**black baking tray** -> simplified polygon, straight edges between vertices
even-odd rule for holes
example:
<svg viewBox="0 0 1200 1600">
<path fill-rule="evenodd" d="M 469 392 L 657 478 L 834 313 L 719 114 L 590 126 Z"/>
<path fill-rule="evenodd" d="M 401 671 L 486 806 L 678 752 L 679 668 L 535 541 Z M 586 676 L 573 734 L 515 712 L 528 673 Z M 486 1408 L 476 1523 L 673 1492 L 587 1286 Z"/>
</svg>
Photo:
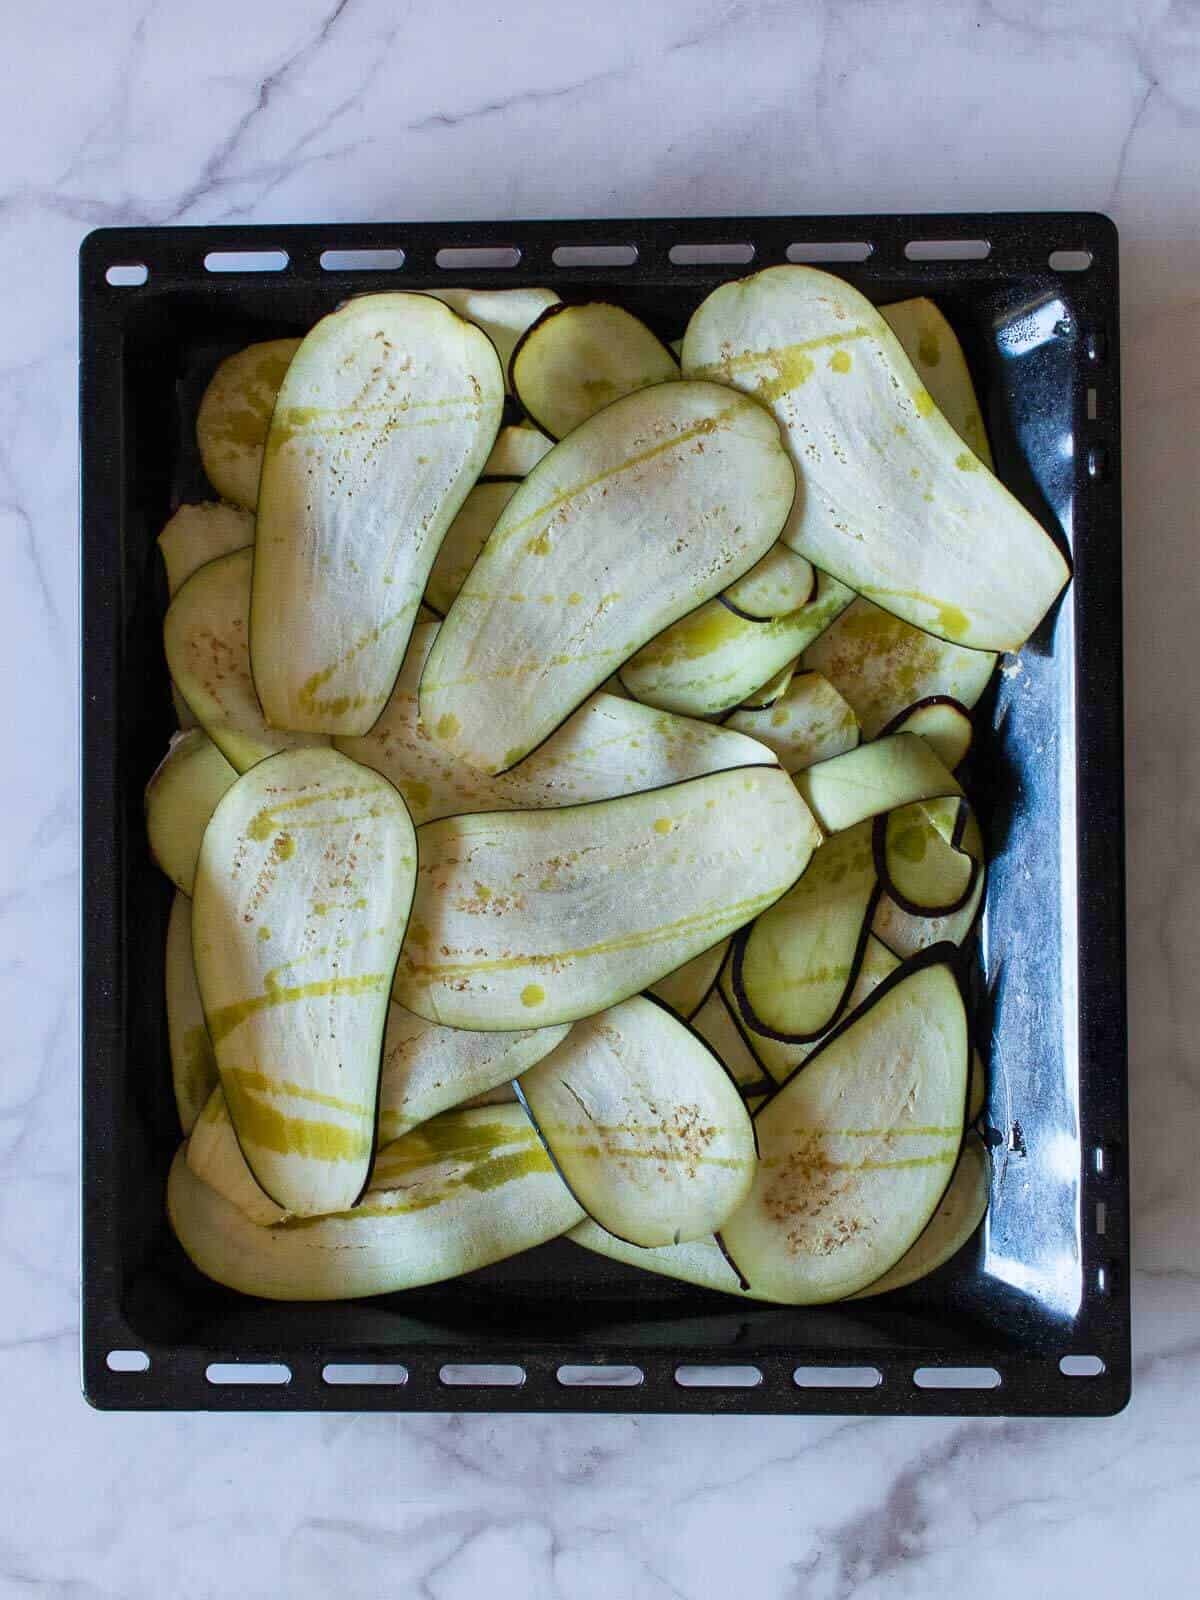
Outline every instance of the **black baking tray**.
<svg viewBox="0 0 1200 1600">
<path fill-rule="evenodd" d="M 1100 214 L 1047 213 L 129 229 L 95 231 L 81 247 L 83 818 L 83 1379 L 88 1400 L 105 1408 L 1016 1414 L 1112 1414 L 1127 1402 L 1130 1384 L 1122 735 L 1119 369 L 1116 229 Z M 988 1124 L 994 1171 L 991 1213 L 976 1241 L 929 1281 L 882 1300 L 817 1309 L 749 1305 L 621 1268 L 560 1241 L 457 1282 L 376 1300 L 317 1306 L 263 1303 L 219 1289 L 193 1270 L 168 1231 L 163 1202 L 166 1171 L 179 1137 L 169 1080 L 161 981 L 170 889 L 147 854 L 141 794 L 173 727 L 160 629 L 166 594 L 154 537 L 179 501 L 208 494 L 191 433 L 197 399 L 218 360 L 246 342 L 302 332 L 349 294 L 382 287 L 551 285 L 566 298 L 616 298 L 670 339 L 716 283 L 785 260 L 808 259 L 846 277 L 876 302 L 930 294 L 957 328 L 973 367 L 1001 476 L 1071 552 L 1075 581 L 1017 661 L 1007 661 L 983 706 L 970 789 L 979 806 L 993 867 L 976 960 L 978 1032 L 989 1064 Z M 327 254 L 392 251 L 391 269 Z M 567 1383 L 567 1366 L 588 1368 L 584 1387 Z M 511 1367 L 502 1387 L 480 1365 Z"/>
</svg>

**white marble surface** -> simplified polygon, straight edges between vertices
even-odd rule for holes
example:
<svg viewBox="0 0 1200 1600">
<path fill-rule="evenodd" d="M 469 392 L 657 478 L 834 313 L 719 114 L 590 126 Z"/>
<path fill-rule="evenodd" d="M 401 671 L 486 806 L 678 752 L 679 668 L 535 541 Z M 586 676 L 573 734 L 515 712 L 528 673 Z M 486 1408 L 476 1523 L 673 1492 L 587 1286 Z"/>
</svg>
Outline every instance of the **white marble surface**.
<svg viewBox="0 0 1200 1600">
<path fill-rule="evenodd" d="M 835 0 L 809 5 L 728 0 L 436 6 L 373 0 L 60 1 L 5 9 L 0 162 L 0 662 L 6 693 L 0 884 L 0 1594 L 60 1596 L 360 1595 L 701 1597 L 750 1588 L 763 1599 L 950 1595 L 1185 1594 L 1195 1590 L 1194 1518 L 1200 1481 L 1200 1190 L 1194 1177 L 1200 1073 L 1195 927 L 1200 916 L 1200 714 L 1195 699 L 1200 401 L 1200 10 L 1193 0 Z M 79 1399 L 76 1345 L 76 713 L 75 250 L 84 230 L 105 223 L 979 208 L 1107 208 L 1124 231 L 1132 1051 L 1137 1264 L 1135 1401 L 1119 1419 L 1100 1423 L 98 1415 Z"/>
</svg>

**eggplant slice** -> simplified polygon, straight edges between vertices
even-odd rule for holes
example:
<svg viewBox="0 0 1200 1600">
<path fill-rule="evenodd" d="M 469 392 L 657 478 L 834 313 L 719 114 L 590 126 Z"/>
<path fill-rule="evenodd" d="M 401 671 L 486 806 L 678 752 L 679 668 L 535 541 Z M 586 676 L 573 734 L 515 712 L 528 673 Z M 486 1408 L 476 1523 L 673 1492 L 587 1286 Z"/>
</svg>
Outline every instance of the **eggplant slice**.
<svg viewBox="0 0 1200 1600">
<path fill-rule="evenodd" d="M 920 800 L 962 795 L 961 786 L 924 741 L 912 733 L 899 733 L 861 746 L 797 773 L 795 784 L 810 806 L 822 830 L 828 834 L 850 828 L 865 820 Z"/>
<path fill-rule="evenodd" d="M 754 1178 L 756 1154 L 752 1123 L 731 1076 L 702 1040 L 662 1006 L 640 995 L 574 1025 L 565 1041 L 517 1080 L 517 1091 L 562 1176 L 589 1216 L 613 1235 L 644 1248 L 708 1237 L 744 1200 Z"/>
<path fill-rule="evenodd" d="M 954 771 L 968 755 L 973 739 L 973 727 L 969 713 L 963 706 L 948 697 L 936 696 L 919 701 L 898 716 L 881 731 L 884 736 L 897 732 L 912 732 L 923 738 L 935 752 L 948 770 Z"/>
<path fill-rule="evenodd" d="M 520 338 L 548 310 L 560 303 L 560 297 L 554 291 L 544 288 L 525 288 L 510 290 L 434 289 L 422 291 L 453 309 L 457 314 L 486 334 L 496 351 L 506 383 L 513 351 Z"/>
<path fill-rule="evenodd" d="M 519 485 L 514 480 L 479 482 L 468 493 L 462 506 L 447 532 L 433 564 L 425 590 L 425 598 L 429 607 L 442 616 L 449 610 L 502 512 Z"/>
<path fill-rule="evenodd" d="M 898 1261 L 880 1278 L 851 1298 L 862 1299 L 904 1288 L 937 1270 L 961 1250 L 978 1230 L 987 1212 L 990 1197 L 991 1169 L 987 1147 L 978 1134 L 968 1133 L 948 1187 L 932 1218 L 918 1238 Z"/>
<path fill-rule="evenodd" d="M 237 1138 L 223 1091 L 218 1083 L 213 1089 L 187 1141 L 185 1155 L 188 1168 L 201 1181 L 237 1208 L 249 1220 L 259 1226 L 269 1226 L 284 1220 L 289 1215 L 263 1192 L 249 1166 Z"/>
<path fill-rule="evenodd" d="M 792 613 L 763 622 L 742 618 L 720 599 L 703 606 L 651 640 L 620 669 L 621 681 L 628 692 L 643 703 L 692 716 L 718 715 L 742 704 L 798 656 L 852 602 L 854 593 L 836 580 L 820 574 L 816 598 Z"/>
<path fill-rule="evenodd" d="M 192 947 L 192 902 L 186 894 L 176 891 L 168 923 L 164 963 L 164 980 L 168 1037 L 175 1101 L 183 1134 L 187 1137 L 219 1081 L 216 1060 L 207 1028 L 195 970 Z"/>
<path fill-rule="evenodd" d="M 578 1224 L 567 1236 L 575 1244 L 614 1262 L 718 1292 L 736 1294 L 742 1293 L 738 1279 L 716 1238 L 712 1236 L 677 1245 L 668 1245 L 649 1249 L 633 1245 L 612 1235 L 589 1218 Z"/>
<path fill-rule="evenodd" d="M 556 306 L 549 308 L 518 342 L 509 365 L 510 386 L 521 406 L 537 427 L 554 439 L 561 439 L 604 407 L 640 389 L 679 378 L 679 365 L 673 354 L 644 323 L 623 308 L 606 302 L 594 302 Z"/>
<path fill-rule="evenodd" d="M 555 441 L 530 424 L 502 425 L 485 464 L 481 481 L 496 479 L 523 479 L 552 447 Z"/>
<path fill-rule="evenodd" d="M 936 696 L 953 699 L 967 711 L 977 703 L 991 679 L 996 662 L 994 653 L 964 648 L 938 639 L 861 598 L 855 599 L 805 651 L 803 666 L 825 675 L 854 710 L 860 722 L 864 739 L 873 739 L 886 730 L 892 731 L 906 712 Z"/>
<path fill-rule="evenodd" d="M 417 1128 L 379 1153 L 370 1190 L 354 1209 L 311 1218 L 290 1218 L 270 1228 L 258 1225 L 193 1174 L 182 1151 L 175 1157 L 168 1184 L 168 1216 L 183 1249 L 202 1273 L 234 1290 L 268 1299 L 318 1301 L 391 1293 L 453 1278 L 544 1243 L 576 1226 L 584 1217 L 520 1107 L 501 1105 L 478 1110 L 448 1112 Z"/>
<path fill-rule="evenodd" d="M 715 987 L 731 942 L 727 938 L 700 954 L 651 986 L 649 992 L 685 1021 L 691 1021 L 704 1004 Z"/>
<path fill-rule="evenodd" d="M 988 469 L 994 471 L 994 464 L 977 397 L 962 347 L 952 328 L 935 303 L 923 296 L 879 307 L 880 312 L 899 341 L 920 379 L 947 421 Z"/>
<path fill-rule="evenodd" d="M 416 868 L 415 833 L 402 799 L 387 782 L 333 750 L 290 750 L 261 762 L 230 788 L 209 823 L 197 868 L 193 909 L 193 939 L 197 978 L 227 1102 L 243 1152 L 259 1185 L 282 1209 L 305 1216 L 353 1206 L 366 1185 L 373 1148 L 381 1054 L 389 991 L 411 901 Z"/>
<path fill-rule="evenodd" d="M 861 737 L 858 721 L 853 710 L 823 675 L 810 671 L 794 676 L 784 692 L 769 705 L 760 709 L 740 708 L 729 715 L 723 725 L 754 737 L 773 751 L 786 771 L 792 774 L 856 748 Z"/>
<path fill-rule="evenodd" d="M 164 526 L 157 539 L 167 575 L 168 591 L 171 598 L 194 572 L 211 561 L 252 545 L 255 532 L 254 517 L 249 511 L 234 505 L 215 502 L 182 504 Z"/>
<path fill-rule="evenodd" d="M 422 826 L 418 835 L 420 864 L 411 923 L 397 971 L 394 997 L 413 1012 L 449 1026 L 501 1030 L 573 1021 L 611 1006 L 656 982 L 757 915 L 788 889 L 804 870 L 819 835 L 791 780 L 777 766 L 736 769 L 621 798 L 542 812 L 510 812 L 448 818 Z"/>
<path fill-rule="evenodd" d="M 787 265 L 719 286 L 695 311 L 684 337 L 684 375 L 732 384 L 770 407 L 790 445 L 804 488 L 782 537 L 793 549 L 883 607 L 948 640 L 982 650 L 1018 650 L 1042 619 L 1069 578 L 1069 568 L 1052 539 L 967 446 L 936 406 L 887 322 L 865 297 L 844 281 L 809 267 Z"/>
<path fill-rule="evenodd" d="M 744 1034 L 735 1021 L 720 989 L 715 988 L 693 1018 L 692 1027 L 722 1063 L 743 1098 L 769 1089 L 770 1085 Z"/>
<path fill-rule="evenodd" d="M 295 337 L 252 344 L 222 361 L 201 398 L 196 427 L 197 442 L 204 469 L 215 490 L 224 500 L 253 512 L 256 506 L 265 445 L 278 392 L 301 340 Z"/>
<path fill-rule="evenodd" d="M 732 965 L 733 985 L 740 1011 L 756 1032 L 787 1041 L 814 1040 L 831 1027 L 845 1006 L 856 979 L 870 923 L 878 883 L 869 820 L 832 836 L 817 849 L 800 881 L 735 940 Z"/>
<path fill-rule="evenodd" d="M 417 825 L 445 816 L 483 811 L 536 810 L 612 798 L 739 766 L 774 763 L 771 751 L 742 734 L 656 711 L 604 690 L 592 695 L 540 748 L 508 772 L 490 776 L 460 763 L 430 737 L 419 721 L 418 684 L 438 629 L 435 623 L 416 627 L 399 679 L 382 716 L 368 735 L 357 739 L 338 739 L 336 744 L 345 754 L 382 774 L 401 791 Z"/>
<path fill-rule="evenodd" d="M 743 616 L 753 620 L 767 620 L 794 612 L 816 597 L 817 575 L 811 564 L 780 541 L 745 575 L 724 591 L 723 597 L 727 604 Z"/>
<path fill-rule="evenodd" d="M 753 1191 L 719 1234 L 736 1269 L 757 1294 L 788 1304 L 815 1304 L 846 1297 L 879 1280 L 918 1239 L 945 1194 L 962 1143 L 969 1054 L 965 1008 L 952 969 L 932 953 L 891 977 L 758 1111 L 754 1119 L 761 1154 Z"/>
<path fill-rule="evenodd" d="M 452 607 L 425 666 L 420 692 L 421 724 L 451 756 L 491 774 L 509 769 L 549 736 L 583 700 L 646 641 L 748 569 L 774 542 L 794 492 L 794 477 L 773 422 L 763 409 L 719 385 L 676 382 L 637 391 L 598 413 L 543 458 L 509 501 Z"/>
<path fill-rule="evenodd" d="M 157 864 L 183 894 L 191 896 L 197 863 L 206 826 L 220 800 L 237 779 L 237 772 L 202 730 L 194 729 L 173 736 L 166 756 L 152 775 L 145 792 L 145 820 L 150 851 Z"/>
<path fill-rule="evenodd" d="M 878 878 L 885 892 L 905 911 L 920 916 L 947 917 L 967 905 L 983 867 L 981 837 L 967 801 L 959 796 L 906 805 L 875 819 L 873 840 Z"/>
<path fill-rule="evenodd" d="M 250 633 L 254 680 L 268 720 L 276 727 L 326 734 L 361 735 L 373 725 L 392 690 L 437 549 L 492 450 L 503 407 L 503 379 L 496 350 L 480 330 L 428 295 L 391 293 L 357 297 L 317 323 L 295 355 L 279 392 L 266 448 L 258 507 Z"/>
</svg>

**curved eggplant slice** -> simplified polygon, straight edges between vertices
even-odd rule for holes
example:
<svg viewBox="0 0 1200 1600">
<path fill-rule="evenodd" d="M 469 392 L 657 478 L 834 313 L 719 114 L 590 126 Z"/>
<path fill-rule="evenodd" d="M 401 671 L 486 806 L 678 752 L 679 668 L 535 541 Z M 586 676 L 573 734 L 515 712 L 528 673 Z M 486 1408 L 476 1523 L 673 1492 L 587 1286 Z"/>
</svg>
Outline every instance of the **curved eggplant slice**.
<svg viewBox="0 0 1200 1600">
<path fill-rule="evenodd" d="M 578 1225 L 584 1215 L 559 1176 L 520 1106 L 496 1106 L 480 1110 L 447 1112 L 416 1129 L 379 1153 L 370 1190 L 354 1209 L 318 1217 L 288 1219 L 272 1227 L 259 1226 L 193 1174 L 181 1150 L 171 1168 L 167 1196 L 169 1221 L 187 1255 L 204 1275 L 245 1294 L 276 1300 L 333 1300 L 388 1293 L 454 1278 L 543 1243 Z"/>
<path fill-rule="evenodd" d="M 711 1236 L 677 1245 L 670 1245 L 647 1249 L 617 1238 L 588 1217 L 566 1235 L 570 1241 L 596 1254 L 616 1262 L 713 1291 L 737 1295 L 742 1293 L 738 1279 L 715 1237 Z"/>
<path fill-rule="evenodd" d="M 756 1032 L 791 1042 L 814 1040 L 831 1027 L 847 1003 L 860 966 L 877 889 L 871 823 L 863 822 L 828 839 L 815 853 L 799 882 L 735 941 L 732 966 L 733 985 L 739 1009 Z"/>
<path fill-rule="evenodd" d="M 972 828 L 969 843 L 964 839 L 972 819 L 969 804 L 959 796 L 906 805 L 874 820 L 873 847 L 881 888 L 905 911 L 918 916 L 947 917 L 962 909 L 971 897 L 977 876 L 982 872 L 982 848 L 977 826 Z"/>
<path fill-rule="evenodd" d="M 797 773 L 794 781 L 827 835 L 853 827 L 862 821 L 920 800 L 961 795 L 961 786 L 926 743 L 913 733 L 900 733 L 861 746 Z"/>
<path fill-rule="evenodd" d="M 917 734 L 928 743 L 949 770 L 954 771 L 968 755 L 973 737 L 973 725 L 968 711 L 957 702 L 945 696 L 932 696 L 918 702 L 897 716 L 882 731 L 882 737 L 901 731 Z"/>
<path fill-rule="evenodd" d="M 728 963 L 721 976 L 720 987 L 730 1013 L 756 1059 L 760 1062 L 769 1080 L 776 1084 L 782 1083 L 821 1045 L 829 1030 L 810 1041 L 780 1040 L 757 1031 L 742 1009 L 733 982 L 732 963 Z M 864 944 L 858 971 L 841 1015 L 843 1021 L 853 1015 L 876 989 L 900 964 L 898 959 L 873 933 L 868 933 Z"/>
<path fill-rule="evenodd" d="M 517 489 L 518 482 L 510 480 L 477 483 L 468 493 L 460 510 L 448 529 L 431 569 L 425 592 L 426 603 L 434 610 L 444 616 L 456 597 L 503 510 Z"/>
<path fill-rule="evenodd" d="M 191 895 L 202 839 L 214 809 L 237 778 L 237 772 L 202 730 L 196 729 L 174 735 L 166 755 L 149 780 L 144 798 L 146 826 L 150 852 L 158 865 L 184 895 Z"/>
<path fill-rule="evenodd" d="M 285 1220 L 288 1214 L 265 1194 L 255 1179 L 238 1142 L 223 1091 L 218 1082 L 207 1100 L 185 1146 L 185 1156 L 188 1168 L 202 1182 L 233 1205 L 252 1222 L 260 1226 L 269 1226 Z"/>
<path fill-rule="evenodd" d="M 548 1054 L 568 1035 L 567 1025 L 500 1033 L 443 1027 L 419 1017 L 393 1002 L 388 1009 L 379 1092 L 379 1143 L 387 1144 L 433 1116 L 513 1080 Z"/>
<path fill-rule="evenodd" d="M 338 739 L 336 744 L 345 754 L 382 774 L 401 791 L 417 825 L 442 817 L 479 811 L 535 810 L 612 798 L 735 767 L 774 762 L 770 751 L 747 736 L 660 712 L 603 690 L 592 696 L 535 752 L 510 771 L 490 777 L 458 762 L 429 737 L 418 719 L 418 684 L 438 627 L 418 625 L 389 704 L 370 734 L 358 739 Z"/>
<path fill-rule="evenodd" d="M 547 288 L 526 288 L 507 290 L 468 289 L 431 289 L 422 291 L 453 309 L 458 315 L 484 332 L 495 348 L 506 383 L 513 352 L 520 338 L 546 311 L 560 303 L 559 294 Z"/>
<path fill-rule="evenodd" d="M 975 929 L 983 902 L 986 883 L 986 872 L 981 872 L 965 905 L 957 911 L 945 917 L 915 915 L 902 909 L 885 892 L 880 895 L 872 922 L 872 933 L 901 960 L 908 960 L 932 946 L 943 943 L 961 946 Z"/>
<path fill-rule="evenodd" d="M 186 1138 L 218 1083 L 217 1065 L 205 1019 L 193 960 L 190 898 L 181 891 L 175 895 L 168 923 L 164 964 L 164 981 L 168 1037 L 175 1101 L 183 1133 Z"/>
<path fill-rule="evenodd" d="M 736 1022 L 719 988 L 713 990 L 693 1018 L 692 1027 L 722 1063 L 743 1097 L 765 1091 L 770 1085 L 762 1066 L 752 1050 L 745 1035 Z"/>
<path fill-rule="evenodd" d="M 235 505 L 216 502 L 182 504 L 164 526 L 157 540 L 165 565 L 169 594 L 172 598 L 185 581 L 197 570 L 211 561 L 253 544 L 255 532 L 254 516 L 247 510 Z"/>
<path fill-rule="evenodd" d="M 208 824 L 197 868 L 193 907 L 193 938 L 196 972 L 225 1095 L 243 1152 L 258 1183 L 276 1203 L 293 1214 L 312 1215 L 353 1205 L 366 1185 L 373 1149 L 381 1051 L 391 982 L 411 903 L 416 867 L 416 840 L 403 800 L 387 782 L 333 750 L 290 750 L 261 762 L 230 788 Z"/>
<path fill-rule="evenodd" d="M 328 746 L 327 735 L 286 732 L 269 725 L 255 691 L 247 645 L 254 550 L 248 547 L 205 564 L 184 583 L 169 606 L 164 621 L 164 647 L 172 677 L 207 735 L 238 772 L 245 772 L 257 762 L 286 748 Z"/>
<path fill-rule="evenodd" d="M 785 771 L 792 774 L 856 748 L 861 737 L 858 722 L 853 710 L 822 674 L 809 671 L 795 676 L 779 699 L 760 709 L 740 708 L 728 716 L 723 724 L 757 739 L 775 753 Z"/>
<path fill-rule="evenodd" d="M 896 1264 L 880 1278 L 850 1298 L 863 1299 L 903 1288 L 934 1272 L 962 1249 L 982 1224 L 989 1205 L 991 1178 L 990 1156 L 979 1134 L 968 1133 L 949 1184 L 933 1216 L 921 1234 Z"/>
<path fill-rule="evenodd" d="M 774 424 L 762 408 L 718 385 L 674 382 L 643 389 L 609 406 L 574 431 L 535 467 L 508 503 L 443 624 L 424 671 L 420 691 L 421 723 L 447 752 L 488 773 L 513 767 L 560 725 L 577 705 L 649 639 L 748 569 L 773 543 L 794 491 L 794 477 Z"/>
<path fill-rule="evenodd" d="M 496 813 L 448 818 L 422 826 L 418 835 L 420 866 L 411 924 L 397 970 L 394 997 L 410 1010 L 450 1026 L 502 1030 L 572 1021 L 605 1009 L 656 982 L 757 915 L 790 887 L 806 866 L 819 835 L 792 782 L 778 767 L 749 767 L 700 777 L 655 791 L 549 811 Z"/>
<path fill-rule="evenodd" d="M 574 1025 L 567 1039 L 517 1081 L 517 1091 L 562 1176 L 590 1217 L 619 1238 L 646 1248 L 707 1237 L 743 1203 L 753 1181 L 756 1158 L 753 1125 L 731 1077 L 699 1037 L 664 1008 L 640 995 Z"/>
<path fill-rule="evenodd" d="M 729 949 L 729 940 L 725 939 L 684 964 L 650 987 L 649 993 L 659 1000 L 684 1021 L 691 1021 L 707 1000 L 713 990 Z"/>
<path fill-rule="evenodd" d="M 196 426 L 197 443 L 206 475 L 220 497 L 252 512 L 256 507 L 265 445 L 279 388 L 302 341 L 296 337 L 253 344 L 222 360 L 201 399 Z"/>
<path fill-rule="evenodd" d="M 875 739 L 918 704 L 937 696 L 955 700 L 967 711 L 976 704 L 990 681 L 997 660 L 994 654 L 944 642 L 861 598 L 855 599 L 805 651 L 803 665 L 826 676 L 855 711 L 865 740 Z"/>
<path fill-rule="evenodd" d="M 390 293 L 359 296 L 316 324 L 294 357 L 279 392 L 266 448 L 259 497 L 250 626 L 254 681 L 268 719 L 274 726 L 315 733 L 361 735 L 375 722 L 393 687 L 437 549 L 492 449 L 503 407 L 503 380 L 496 352 L 484 333 L 426 294 Z"/>
<path fill-rule="evenodd" d="M 687 375 L 731 384 L 761 400 L 779 421 L 804 482 L 783 538 L 792 548 L 885 608 L 938 636 L 980 650 L 1018 650 L 1042 619 L 1069 578 L 1067 563 L 1043 528 L 976 457 L 937 408 L 887 323 L 865 297 L 841 279 L 804 266 L 779 266 L 719 287 L 696 309 L 685 335 L 683 369 Z"/>
<path fill-rule="evenodd" d="M 810 563 L 781 542 L 775 545 L 753 568 L 724 591 L 722 598 L 739 614 L 751 620 L 767 620 L 792 613 L 816 598 L 817 573 Z"/>
<path fill-rule="evenodd" d="M 678 363 L 673 354 L 644 323 L 623 308 L 607 302 L 595 301 L 581 304 L 552 306 L 518 341 L 508 369 L 511 389 L 534 424 L 555 439 L 561 439 L 610 403 L 641 389 L 680 377 Z"/>
<path fill-rule="evenodd" d="M 799 655 L 854 598 L 850 589 L 820 573 L 816 598 L 795 612 L 761 623 L 740 616 L 719 599 L 707 603 L 650 641 L 621 667 L 620 678 L 627 691 L 643 703 L 695 717 L 721 713 L 743 704 Z"/>
<path fill-rule="evenodd" d="M 850 1295 L 880 1279 L 917 1240 L 946 1191 L 962 1142 L 969 1053 L 965 1008 L 954 974 L 933 951 L 884 982 L 859 1012 L 835 1029 L 821 1048 L 755 1114 L 760 1158 L 753 1191 L 719 1234 L 733 1265 L 755 1292 L 786 1304 L 823 1303 Z"/>
<path fill-rule="evenodd" d="M 989 470 L 995 469 L 977 397 L 962 347 L 952 328 L 934 302 L 923 297 L 878 307 L 880 313 L 892 329 L 922 382 L 946 420 Z"/>
<path fill-rule="evenodd" d="M 554 441 L 532 424 L 502 425 L 483 469 L 482 480 L 524 478 L 553 447 Z"/>
</svg>

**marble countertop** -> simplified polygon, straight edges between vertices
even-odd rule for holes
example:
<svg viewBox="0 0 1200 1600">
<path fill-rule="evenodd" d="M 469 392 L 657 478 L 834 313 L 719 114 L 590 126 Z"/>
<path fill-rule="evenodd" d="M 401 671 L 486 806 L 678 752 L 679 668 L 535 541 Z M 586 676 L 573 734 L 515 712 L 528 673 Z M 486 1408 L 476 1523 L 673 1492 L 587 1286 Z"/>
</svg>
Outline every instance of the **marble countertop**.
<svg viewBox="0 0 1200 1600">
<path fill-rule="evenodd" d="M 0 1594 L 62 1596 L 359 1595 L 703 1597 L 750 1586 L 757 1596 L 833 1600 L 948 1594 L 1183 1594 L 1195 1587 L 1194 1518 L 1200 1481 L 1200 1188 L 1196 1181 L 1200 1016 L 1195 927 L 1200 919 L 1200 706 L 1194 694 L 1200 533 L 1200 13 L 1193 0 L 832 0 L 808 6 L 777 0 L 433 7 L 379 0 L 212 0 L 200 7 L 155 0 L 65 1 L 7 11 L 0 199 L 0 664 L 7 689 L 0 867 L 0 1495 Z M 1131 1061 L 1136 1234 L 1134 1403 L 1118 1419 L 1102 1422 L 96 1414 L 79 1397 L 77 1345 L 77 714 L 75 276 L 79 238 L 99 224 L 1036 208 L 1106 209 L 1122 228 L 1126 406 Z"/>
</svg>

